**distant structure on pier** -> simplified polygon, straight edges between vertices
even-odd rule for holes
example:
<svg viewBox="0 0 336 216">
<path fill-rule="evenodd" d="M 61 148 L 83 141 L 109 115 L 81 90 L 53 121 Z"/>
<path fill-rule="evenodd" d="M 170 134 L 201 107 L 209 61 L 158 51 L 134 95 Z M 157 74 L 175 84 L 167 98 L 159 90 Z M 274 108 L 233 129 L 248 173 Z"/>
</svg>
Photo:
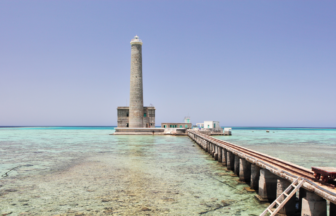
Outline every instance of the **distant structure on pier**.
<svg viewBox="0 0 336 216">
<path fill-rule="evenodd" d="M 204 128 L 209 128 L 214 129 L 221 130 L 221 128 L 219 122 L 220 121 L 204 121 Z"/>
<path fill-rule="evenodd" d="M 209 135 L 231 135 L 231 127 L 229 132 L 224 133 L 222 127 L 221 129 L 220 122 L 218 121 L 204 121 L 204 123 L 196 123 L 196 128 L 193 129 L 198 130 L 205 133 Z"/>
<path fill-rule="evenodd" d="M 187 129 L 191 129 L 192 127 L 192 123 L 161 123 L 161 128 L 174 128 Z"/>
<path fill-rule="evenodd" d="M 191 129 L 192 127 L 192 123 L 190 121 L 190 117 L 188 116 L 184 118 L 184 123 L 175 123 L 177 122 L 169 123 L 161 123 L 161 128 L 174 128 L 187 129 Z"/>
<path fill-rule="evenodd" d="M 155 106 L 143 107 L 143 96 L 142 63 L 142 41 L 137 35 L 130 41 L 131 47 L 131 62 L 130 85 L 130 102 L 129 107 L 125 107 L 125 106 L 117 108 L 118 118 L 118 128 L 155 128 Z"/>
</svg>

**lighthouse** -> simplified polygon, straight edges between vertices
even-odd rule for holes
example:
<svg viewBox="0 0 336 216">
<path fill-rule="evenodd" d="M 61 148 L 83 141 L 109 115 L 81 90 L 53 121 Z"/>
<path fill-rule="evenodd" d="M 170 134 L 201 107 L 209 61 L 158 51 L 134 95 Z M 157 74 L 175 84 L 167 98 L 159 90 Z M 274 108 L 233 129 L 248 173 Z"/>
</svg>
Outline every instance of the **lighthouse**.
<svg viewBox="0 0 336 216">
<path fill-rule="evenodd" d="M 131 58 L 130 81 L 130 92 L 129 115 L 129 128 L 140 128 L 144 126 L 143 123 L 144 112 L 143 111 L 144 107 L 143 106 L 143 88 L 142 65 L 142 42 L 137 35 L 130 41 L 131 47 Z"/>
<path fill-rule="evenodd" d="M 143 99 L 143 85 L 142 62 L 142 42 L 137 35 L 130 41 L 131 47 L 131 57 L 130 80 L 130 101 L 129 106 L 120 106 L 117 108 L 118 118 L 118 126 L 115 134 L 123 134 L 126 130 L 128 134 L 129 133 L 137 133 L 138 129 L 141 128 L 142 133 L 143 131 L 152 133 L 154 131 L 150 130 L 147 131 L 144 129 L 155 128 L 155 107 L 152 105 L 148 106 L 144 106 Z"/>
</svg>

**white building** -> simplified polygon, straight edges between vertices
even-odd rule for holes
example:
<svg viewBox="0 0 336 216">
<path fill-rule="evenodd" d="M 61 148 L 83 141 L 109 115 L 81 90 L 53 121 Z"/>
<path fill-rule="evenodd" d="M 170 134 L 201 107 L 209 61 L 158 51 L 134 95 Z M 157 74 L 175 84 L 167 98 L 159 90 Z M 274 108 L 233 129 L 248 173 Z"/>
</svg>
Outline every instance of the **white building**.
<svg viewBox="0 0 336 216">
<path fill-rule="evenodd" d="M 224 135 L 232 135 L 232 128 L 224 128 Z"/>
<path fill-rule="evenodd" d="M 219 121 L 204 121 L 204 128 L 218 129 L 221 130 L 222 128 L 220 126 Z"/>
</svg>

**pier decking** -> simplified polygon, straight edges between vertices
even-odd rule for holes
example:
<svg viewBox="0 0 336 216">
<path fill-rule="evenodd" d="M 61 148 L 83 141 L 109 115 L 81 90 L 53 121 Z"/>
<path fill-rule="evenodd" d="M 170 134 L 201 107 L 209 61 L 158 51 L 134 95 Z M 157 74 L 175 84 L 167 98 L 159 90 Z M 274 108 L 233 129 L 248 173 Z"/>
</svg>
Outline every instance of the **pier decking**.
<svg viewBox="0 0 336 216">
<path fill-rule="evenodd" d="M 293 182 L 298 178 L 305 180 L 299 193 L 300 198 L 299 203 L 301 214 L 306 216 L 321 215 L 326 215 L 326 200 L 330 201 L 330 216 L 336 215 L 336 191 L 334 185 L 315 180 L 313 171 L 289 162 L 255 151 L 221 140 L 209 136 L 193 130 L 187 130 L 188 136 L 198 144 L 202 148 L 213 156 L 217 160 L 231 170 L 238 176 L 240 181 L 244 181 L 250 184 L 251 189 L 255 189 L 259 194 L 255 196 L 261 201 L 272 202 Z M 292 215 L 296 210 L 295 205 L 296 201 L 294 196 L 279 212 L 279 215 Z"/>
</svg>

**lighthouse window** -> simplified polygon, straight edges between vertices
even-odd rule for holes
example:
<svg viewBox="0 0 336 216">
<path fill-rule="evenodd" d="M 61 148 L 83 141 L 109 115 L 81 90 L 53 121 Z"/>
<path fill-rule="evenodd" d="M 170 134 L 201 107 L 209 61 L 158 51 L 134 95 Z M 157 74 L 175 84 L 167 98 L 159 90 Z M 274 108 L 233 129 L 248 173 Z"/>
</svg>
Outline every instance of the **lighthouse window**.
<svg viewBox="0 0 336 216">
<path fill-rule="evenodd" d="M 144 117 L 146 117 L 146 113 L 144 113 Z"/>
</svg>

